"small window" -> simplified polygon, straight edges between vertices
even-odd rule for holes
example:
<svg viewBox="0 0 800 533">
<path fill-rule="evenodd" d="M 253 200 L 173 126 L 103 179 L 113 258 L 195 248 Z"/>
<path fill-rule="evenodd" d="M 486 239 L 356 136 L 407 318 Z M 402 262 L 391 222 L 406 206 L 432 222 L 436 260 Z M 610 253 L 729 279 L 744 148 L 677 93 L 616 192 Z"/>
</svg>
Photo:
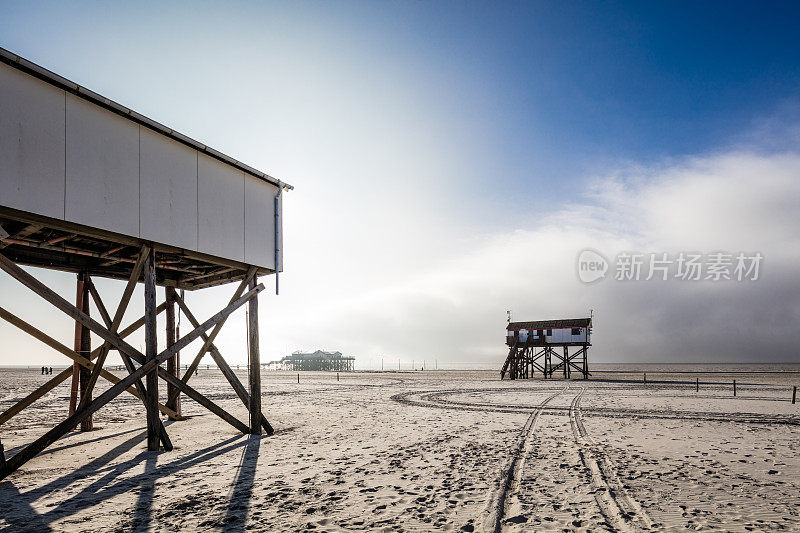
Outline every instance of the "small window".
<svg viewBox="0 0 800 533">
<path fill-rule="evenodd" d="M 581 328 L 572 328 L 571 333 L 573 336 L 577 336 L 581 335 Z"/>
<path fill-rule="evenodd" d="M 552 336 L 552 329 L 547 329 L 546 331 L 546 335 L 548 336 Z"/>
</svg>

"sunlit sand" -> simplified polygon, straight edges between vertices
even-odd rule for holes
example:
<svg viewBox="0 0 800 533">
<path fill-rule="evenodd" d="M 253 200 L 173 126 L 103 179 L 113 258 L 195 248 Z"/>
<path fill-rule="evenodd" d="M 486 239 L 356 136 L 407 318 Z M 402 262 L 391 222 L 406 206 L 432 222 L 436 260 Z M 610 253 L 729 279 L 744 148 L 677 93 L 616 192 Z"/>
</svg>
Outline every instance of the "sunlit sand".
<svg viewBox="0 0 800 533">
<path fill-rule="evenodd" d="M 300 373 L 263 372 L 264 410 L 277 432 L 271 437 L 244 436 L 187 398 L 182 401 L 191 420 L 167 423 L 175 448 L 171 453 L 146 452 L 143 404 L 135 398 L 121 396 L 97 414 L 93 433 L 70 433 L 0 484 L 0 525 L 36 530 L 172 529 L 358 529 L 491 531 L 495 529 L 559 530 L 580 528 L 627 530 L 716 528 L 726 530 L 800 529 L 797 502 L 800 485 L 798 450 L 800 404 L 791 405 L 791 390 L 800 373 L 662 374 L 650 369 L 645 384 L 643 373 L 595 373 L 593 380 L 499 380 L 496 371 L 346 373 Z M 69 388 L 63 385 L 7 423 L 2 437 L 7 456 L 46 430 L 66 409 Z M 194 377 L 197 388 L 245 421 L 247 413 L 220 373 L 211 368 Z M 42 380 L 39 370 L 0 370 L 0 407 L 5 408 Z M 732 379 L 737 379 L 737 396 L 733 398 Z"/>
</svg>

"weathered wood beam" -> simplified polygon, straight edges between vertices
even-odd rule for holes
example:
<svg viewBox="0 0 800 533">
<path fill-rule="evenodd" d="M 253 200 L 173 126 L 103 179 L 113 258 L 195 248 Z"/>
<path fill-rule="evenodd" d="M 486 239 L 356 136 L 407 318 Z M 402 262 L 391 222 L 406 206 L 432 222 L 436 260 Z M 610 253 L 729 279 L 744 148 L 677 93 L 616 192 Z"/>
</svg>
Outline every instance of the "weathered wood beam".
<svg viewBox="0 0 800 533">
<path fill-rule="evenodd" d="M 103 258 L 111 260 L 103 265 L 106 265 L 120 262 L 131 263 L 135 263 L 137 259 L 119 256 L 106 255 L 108 252 L 98 252 L 70 246 L 60 245 L 58 246 L 16 238 L 9 237 L 3 241 L 3 244 L 14 244 L 34 248 L 95 258 Z M 185 268 L 169 265 L 164 265 L 163 268 L 179 272 L 184 272 L 192 274 L 197 274 L 198 272 L 191 268 Z"/>
<path fill-rule="evenodd" d="M 37 224 L 29 224 L 21 230 L 15 234 L 0 240 L 0 249 L 4 248 L 8 246 L 13 243 L 9 240 L 21 238 L 24 238 L 37 232 L 41 230 L 44 226 Z"/>
<path fill-rule="evenodd" d="M 79 376 L 80 403 L 88 403 L 91 399 L 91 391 L 88 387 L 91 376 L 92 370 L 82 366 L 77 365 Z M 86 357 L 90 356 L 91 350 L 91 335 L 89 330 L 84 325 L 77 329 L 79 336 L 75 341 L 79 341 L 76 345 L 76 351 Z M 88 317 L 90 313 L 89 292 L 89 274 L 85 272 L 81 274 L 83 281 L 82 310 Z M 88 416 L 81 422 L 80 431 L 85 432 L 93 431 L 93 416 Z M 101 365 L 98 370 L 102 369 Z"/>
<path fill-rule="evenodd" d="M 247 391 L 214 344 L 212 342 L 209 346 L 209 351 L 213 359 L 243 403 L 249 410 L 251 406 L 250 397 Z M 199 323 L 183 299 L 179 295 L 174 296 L 176 302 L 193 327 L 198 327 Z M 269 436 L 275 432 L 259 407 L 260 421 L 264 430 Z M 208 335 L 204 333 L 201 338 L 208 340 Z"/>
<path fill-rule="evenodd" d="M 65 434 L 73 427 L 105 405 L 112 400 L 136 381 L 151 371 L 175 353 L 199 337 L 201 333 L 211 328 L 244 304 L 264 289 L 263 285 L 259 285 L 253 289 L 202 324 L 173 345 L 143 365 L 134 372 L 104 392 L 83 409 L 70 416 L 38 439 L 21 450 L 7 461 L 5 469 L 0 472 L 0 481 L 6 477 Z M 245 434 L 249 428 L 233 417 L 224 413 L 230 418 L 229 422 Z"/>
<path fill-rule="evenodd" d="M 65 241 L 77 236 L 78 235 L 73 233 L 73 234 L 62 235 L 45 241 L 45 244 L 50 245 Z"/>
<path fill-rule="evenodd" d="M 194 359 L 185 372 L 181 381 L 186 384 L 198 367 L 203 356 L 209 349 L 209 347 L 221 329 L 225 322 L 223 319 L 214 329 L 204 340 L 204 344 L 198 352 Z M 236 300 L 242 293 L 247 286 L 250 280 L 257 272 L 257 267 L 251 267 L 248 271 L 246 277 L 241 281 L 230 301 Z"/>
<path fill-rule="evenodd" d="M 175 342 L 178 334 L 175 319 L 175 300 L 177 296 L 174 287 L 165 287 L 165 297 L 167 306 L 166 311 L 166 343 L 167 347 L 172 346 Z M 167 390 L 168 406 L 180 415 L 180 393 L 174 385 L 168 383 Z M 177 378 L 180 378 L 179 370 L 180 364 L 179 353 L 167 360 L 167 373 Z M 179 419 L 171 417 L 172 420 Z M 173 401 L 168 400 L 174 397 Z M 200 324 L 194 324 L 195 327 Z"/>
<path fill-rule="evenodd" d="M 156 305 L 156 290 L 155 255 L 152 247 L 143 251 L 145 256 L 144 265 L 144 296 L 145 318 L 145 362 L 149 363 L 157 357 L 157 324 L 155 311 Z M 158 375 L 157 368 L 153 367 L 146 375 L 146 397 L 145 401 L 147 405 L 147 438 L 148 450 L 156 452 L 159 448 L 159 427 L 161 423 L 156 406 L 158 402 Z"/>
<path fill-rule="evenodd" d="M 116 334 L 129 303 L 133 292 L 143 269 L 145 261 L 144 254 L 145 248 L 142 247 L 139 258 L 134 266 L 119 303 L 113 321 L 109 316 L 108 312 L 92 280 L 87 277 L 88 289 L 101 316 L 111 332 Z M 87 387 L 89 395 L 96 383 L 111 347 L 108 343 L 104 343 L 98 356 L 96 366 L 91 375 L 88 382 Z M 81 399 L 81 407 L 84 407 L 87 402 Z"/>
<path fill-rule="evenodd" d="M 71 359 L 88 368 L 94 368 L 93 363 L 33 326 L 0 306 L 0 317 L 4 320 Z M 0 415 L 0 425 L 4 424 L 14 416 L 43 396 L 72 375 L 72 367 L 66 369 Z M 105 370 L 100 375 L 112 383 L 118 383 L 121 379 Z M 165 414 L 170 415 L 171 411 L 162 405 L 158 408 Z M 141 399 L 142 397 L 133 388 L 126 391 Z M 126 328 L 122 333 L 127 336 L 137 329 Z M 92 357 L 96 356 L 93 351 Z"/>
<path fill-rule="evenodd" d="M 72 374 L 72 368 L 68 368 L 12 406 L 0 415 L 0 426 L 18 414 L 24 409 L 68 379 Z M 79 357 L 79 355 L 62 344 L 11 313 L 0 307 L 0 317 L 20 329 L 70 358 Z M 119 333 L 123 339 L 129 336 L 144 324 L 144 317 L 141 317 Z M 100 375 L 113 383 L 117 383 L 120 379 L 109 372 L 104 372 Z M 100 352 L 101 347 L 93 351 L 90 356 L 90 360 L 96 358 Z M 166 409 L 163 405 L 159 405 L 159 410 L 166 415 L 170 415 L 170 411 Z M 159 313 L 164 310 L 164 303 L 158 306 Z M 130 389 L 127 391 L 138 397 L 134 390 Z"/>
<path fill-rule="evenodd" d="M 0 268 L 29 288 L 34 292 L 69 316 L 85 325 L 96 334 L 113 345 L 120 353 L 129 356 L 141 364 L 145 359 L 144 355 L 116 335 L 111 332 L 70 304 L 60 296 L 30 275 L 2 254 L 0 254 Z M 237 428 L 244 427 L 247 434 L 247 427 L 226 412 L 221 408 L 192 389 L 176 378 L 167 375 L 165 371 L 158 373 L 161 377 L 175 384 L 183 392 L 193 399 Z M 253 295 L 264 289 L 263 285 L 259 285 L 255 291 L 251 291 L 231 304 L 209 320 L 209 328 L 217 325 L 225 320 L 231 314 L 227 310 L 232 307 L 237 308 L 242 305 Z M 177 352 L 198 337 L 205 329 L 199 332 L 194 331 L 179 341 L 172 347 L 167 350 Z M 193 336 L 188 342 L 184 342 L 189 336 Z"/>
<path fill-rule="evenodd" d="M 261 434 L 262 417 L 261 402 L 260 355 L 259 342 L 258 319 L 258 297 L 249 300 L 248 333 L 249 355 L 249 371 L 250 403 L 249 407 L 250 419 L 250 430 L 251 434 Z M 257 283 L 257 277 L 254 275 L 249 284 L 250 289 L 254 288 Z"/>
<path fill-rule="evenodd" d="M 109 330 L 113 330 L 113 323 L 99 294 L 95 291 L 92 295 L 106 325 Z M 165 428 L 159 419 L 157 428 L 159 437 L 166 451 L 171 451 L 173 447 Z M 146 390 L 141 380 L 137 380 L 134 384 L 138 397 L 143 401 L 146 411 L 152 407 L 147 402 Z M 135 371 L 136 369 L 129 355 L 120 352 L 120 356 L 129 374 Z M 124 293 L 120 305 L 124 304 L 127 306 L 126 300 L 130 300 L 130 295 L 138 277 L 138 273 L 133 279 L 133 284 L 129 283 Z M 118 306 L 117 314 L 120 319 L 125 310 L 121 312 Z M 168 417 L 173 410 L 168 409 Z M 144 260 L 142 260 L 142 268 L 144 265 Z M 139 274 L 142 272 L 140 268 Z"/>
<path fill-rule="evenodd" d="M 231 272 L 237 269 L 230 267 L 222 267 L 224 268 L 217 269 L 212 272 L 209 272 L 194 276 L 185 277 L 182 281 L 187 283 L 200 281 L 207 278 L 211 278 L 226 273 Z"/>
<path fill-rule="evenodd" d="M 0 425 L 5 423 L 27 407 L 39 399 L 72 376 L 73 368 L 70 366 L 15 404 L 9 408 L 0 415 Z"/>
<path fill-rule="evenodd" d="M 73 371 L 71 383 L 68 412 L 69 415 L 75 414 L 78 404 L 78 398 L 80 375 L 80 365 L 73 363 Z M 76 308 L 84 310 L 84 295 L 85 297 L 83 272 L 80 272 L 77 277 L 76 286 L 76 295 L 75 304 Z M 82 326 L 79 322 L 75 321 L 74 326 L 74 341 L 73 346 L 76 353 L 80 353 L 82 338 Z"/>
<path fill-rule="evenodd" d="M 126 246 L 122 245 L 124 246 L 115 246 L 104 252 L 100 254 L 100 257 L 107 257 L 124 249 Z"/>
</svg>

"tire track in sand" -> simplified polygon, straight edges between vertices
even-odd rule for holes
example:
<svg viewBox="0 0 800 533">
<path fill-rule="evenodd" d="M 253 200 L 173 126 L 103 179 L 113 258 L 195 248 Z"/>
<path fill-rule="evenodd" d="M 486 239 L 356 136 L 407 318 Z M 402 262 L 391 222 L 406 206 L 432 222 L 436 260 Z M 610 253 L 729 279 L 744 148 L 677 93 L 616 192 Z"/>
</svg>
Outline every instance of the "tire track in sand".
<svg viewBox="0 0 800 533">
<path fill-rule="evenodd" d="M 584 466 L 590 470 L 596 500 L 602 513 L 610 526 L 619 531 L 634 531 L 644 529 L 652 529 L 654 523 L 636 500 L 632 498 L 618 477 L 613 463 L 592 438 L 584 427 L 580 405 L 585 389 L 582 387 L 580 392 L 573 398 L 569 411 L 570 422 L 575 439 L 579 447 L 579 453 Z"/>
<path fill-rule="evenodd" d="M 519 442 L 501 478 L 500 483 L 495 495 L 490 504 L 490 511 L 485 530 L 497 533 L 502 531 L 503 521 L 511 507 L 511 499 L 518 489 L 520 484 L 525 462 L 532 445 L 532 438 L 535 432 L 539 416 L 550 401 L 568 389 L 568 385 L 543 400 L 531 413 L 522 429 Z"/>
</svg>

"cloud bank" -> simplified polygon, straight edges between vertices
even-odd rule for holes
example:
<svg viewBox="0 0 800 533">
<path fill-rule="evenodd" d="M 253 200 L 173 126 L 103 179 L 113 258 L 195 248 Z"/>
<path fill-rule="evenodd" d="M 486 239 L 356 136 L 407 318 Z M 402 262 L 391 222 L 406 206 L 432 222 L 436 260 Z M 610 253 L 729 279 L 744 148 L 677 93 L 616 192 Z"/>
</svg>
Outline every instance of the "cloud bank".
<svg viewBox="0 0 800 533">
<path fill-rule="evenodd" d="M 518 320 L 584 316 L 594 309 L 595 320 L 593 360 L 613 362 L 778 362 L 797 361 L 794 337 L 800 315 L 800 280 L 796 271 L 800 257 L 800 155 L 792 153 L 773 155 L 740 152 L 688 159 L 656 168 L 630 167 L 612 174 L 593 177 L 575 198 L 542 213 L 538 224 L 487 233 L 454 232 L 447 237 L 456 244 L 440 254 L 431 251 L 431 261 L 422 255 L 429 229 L 410 213 L 404 226 L 380 230 L 380 243 L 375 243 L 376 230 L 365 217 L 362 233 L 353 227 L 343 238 L 336 225 L 318 228 L 322 235 L 365 245 L 358 256 L 327 257 L 328 261 L 344 261 L 353 272 L 338 279 L 286 276 L 285 294 L 275 303 L 282 311 L 268 319 L 274 351 L 302 348 L 329 347 L 355 354 L 363 367 L 378 367 L 382 355 L 387 365 L 437 359 L 441 363 L 500 363 L 504 357 L 503 334 L 507 308 Z M 764 256 L 758 281 L 616 281 L 610 278 L 590 286 L 580 283 L 574 265 L 579 251 L 590 246 L 610 258 L 623 251 L 667 253 L 760 252 Z M 406 248 L 397 250 L 393 267 L 364 276 L 375 280 L 361 285 L 357 265 L 370 265 L 369 253 L 385 254 L 386 243 L 406 242 Z M 314 262 L 314 253 L 306 251 L 290 262 Z M 292 293 L 296 284 L 306 285 L 300 302 Z M 338 290 L 325 290 L 324 283 L 340 284 Z M 411 246 L 409 235 L 422 244 Z"/>
</svg>

